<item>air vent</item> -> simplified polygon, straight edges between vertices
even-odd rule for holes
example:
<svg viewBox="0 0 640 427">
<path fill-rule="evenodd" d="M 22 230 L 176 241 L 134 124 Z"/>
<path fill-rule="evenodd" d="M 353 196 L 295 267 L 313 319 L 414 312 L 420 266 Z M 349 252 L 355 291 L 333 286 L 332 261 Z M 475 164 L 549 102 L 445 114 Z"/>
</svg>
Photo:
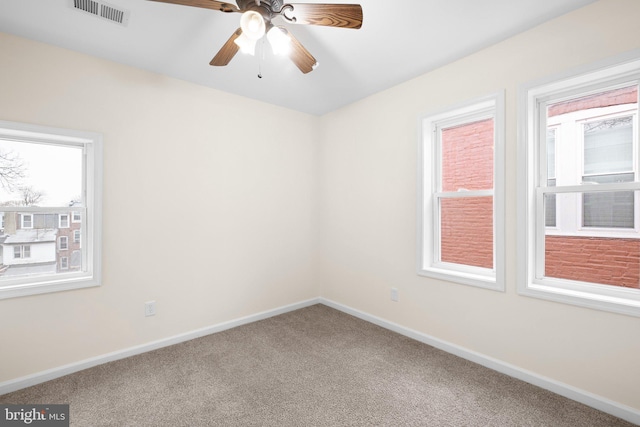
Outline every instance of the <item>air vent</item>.
<svg viewBox="0 0 640 427">
<path fill-rule="evenodd" d="M 125 26 L 127 25 L 130 13 L 129 11 L 103 1 L 87 0 L 69 0 L 72 8 L 76 10 L 85 12 L 105 20 Z"/>
</svg>

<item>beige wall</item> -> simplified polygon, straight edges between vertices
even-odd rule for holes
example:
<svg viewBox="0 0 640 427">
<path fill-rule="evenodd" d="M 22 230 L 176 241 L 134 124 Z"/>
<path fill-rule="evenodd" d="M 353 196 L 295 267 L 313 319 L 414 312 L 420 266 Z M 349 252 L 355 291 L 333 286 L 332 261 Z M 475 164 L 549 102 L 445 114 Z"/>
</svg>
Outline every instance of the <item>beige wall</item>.
<svg viewBox="0 0 640 427">
<path fill-rule="evenodd" d="M 640 47 L 640 3 L 636 0 L 602 0 L 459 61 L 322 117 L 324 136 L 321 154 L 322 173 L 321 178 L 321 284 L 324 297 L 516 366 L 640 410 L 640 341 L 638 337 L 640 319 L 519 296 L 516 292 L 516 152 L 517 90 L 521 84 Z M 506 292 L 502 293 L 416 276 L 416 208 L 418 116 L 500 90 L 506 89 L 506 255 Z M 390 301 L 390 287 L 399 288 L 399 303 Z"/>
<path fill-rule="evenodd" d="M 101 132 L 105 139 L 104 283 L 103 287 L 0 301 L 0 382 L 321 295 L 332 300 L 640 410 L 639 319 L 518 296 L 516 292 L 516 97 L 519 84 L 640 47 L 640 3 L 636 0 L 603 0 L 445 67 L 319 118 L 313 117 L 0 33 L 0 119 Z M 416 276 L 416 239 L 417 125 L 419 115 L 499 90 L 507 90 L 507 161 L 506 172 L 507 292 L 501 293 Z M 143 318 L 143 301 L 156 299 L 158 316 Z M 266 125 L 277 117 L 293 126 L 287 133 Z M 399 288 L 400 302 L 390 302 L 390 287 Z M 264 126 L 245 126 L 249 116 Z"/>
<path fill-rule="evenodd" d="M 0 120 L 99 132 L 104 135 L 104 228 L 103 251 L 104 283 L 102 287 L 6 300 L 0 300 L 0 382 L 183 333 L 318 296 L 315 249 L 318 118 L 0 33 Z M 157 316 L 145 319 L 143 305 L 148 299 L 157 301 Z M 273 125 L 287 121 L 287 132 Z"/>
</svg>

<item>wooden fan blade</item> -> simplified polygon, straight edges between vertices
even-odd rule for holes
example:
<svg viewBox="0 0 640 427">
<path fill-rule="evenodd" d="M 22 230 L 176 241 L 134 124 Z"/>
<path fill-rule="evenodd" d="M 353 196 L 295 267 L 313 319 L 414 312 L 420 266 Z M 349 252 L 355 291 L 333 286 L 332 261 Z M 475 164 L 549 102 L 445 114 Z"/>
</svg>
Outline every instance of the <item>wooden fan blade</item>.
<svg viewBox="0 0 640 427">
<path fill-rule="evenodd" d="M 317 61 L 310 53 L 291 33 L 287 31 L 289 37 L 291 41 L 291 51 L 289 56 L 293 63 L 299 68 L 302 73 L 306 74 L 312 71 L 317 65 Z"/>
<path fill-rule="evenodd" d="M 222 11 L 223 12 L 240 12 L 237 6 L 232 4 L 213 0 L 149 0 L 153 1 L 174 4 L 204 8 Z"/>
<path fill-rule="evenodd" d="M 307 4 L 293 3 L 295 4 L 285 5 L 282 12 L 285 18 L 291 22 L 298 24 L 318 25 L 325 26 L 359 29 L 362 25 L 363 17 L 362 6 L 355 4 Z"/>
<path fill-rule="evenodd" d="M 234 42 L 242 33 L 241 28 L 238 28 L 231 36 L 218 52 L 215 57 L 211 60 L 210 65 L 215 66 L 226 66 L 233 58 L 239 50 L 239 46 Z"/>
</svg>

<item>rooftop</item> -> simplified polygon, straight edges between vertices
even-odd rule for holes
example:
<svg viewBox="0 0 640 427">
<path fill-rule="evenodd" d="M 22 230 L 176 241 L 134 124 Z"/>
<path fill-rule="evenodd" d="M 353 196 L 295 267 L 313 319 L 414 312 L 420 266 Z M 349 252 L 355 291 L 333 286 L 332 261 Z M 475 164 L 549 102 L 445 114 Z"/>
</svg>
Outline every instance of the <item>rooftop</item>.
<svg viewBox="0 0 640 427">
<path fill-rule="evenodd" d="M 3 244 L 37 243 L 56 242 L 57 229 L 21 229 L 16 231 L 16 233 L 7 236 Z"/>
</svg>

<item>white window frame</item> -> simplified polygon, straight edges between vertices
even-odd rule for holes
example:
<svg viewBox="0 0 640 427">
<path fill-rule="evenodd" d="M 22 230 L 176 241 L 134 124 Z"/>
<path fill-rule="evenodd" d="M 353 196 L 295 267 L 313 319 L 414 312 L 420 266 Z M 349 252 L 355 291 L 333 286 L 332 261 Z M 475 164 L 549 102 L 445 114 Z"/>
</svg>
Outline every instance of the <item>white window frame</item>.
<svg viewBox="0 0 640 427">
<path fill-rule="evenodd" d="M 101 285 L 102 267 L 101 245 L 102 227 L 102 136 L 96 133 L 55 128 L 15 122 L 0 121 L 0 139 L 18 142 L 79 147 L 83 150 L 82 199 L 77 206 L 67 207 L 3 207 L 3 211 L 25 213 L 33 217 L 33 213 L 43 213 L 72 214 L 78 211 L 82 216 L 81 233 L 85 244 L 82 245 L 84 268 L 80 271 L 0 278 L 0 299 L 97 286 Z"/>
<path fill-rule="evenodd" d="M 79 230 L 73 230 L 73 243 L 80 243 L 81 241 L 81 231 Z"/>
<path fill-rule="evenodd" d="M 420 137 L 419 145 L 418 224 L 417 274 L 428 277 L 499 291 L 505 291 L 504 268 L 504 162 L 505 150 L 504 137 L 505 121 L 504 90 L 464 103 L 436 113 L 421 116 L 419 121 Z M 442 128 L 458 124 L 470 123 L 487 118 L 494 118 L 494 143 L 493 176 L 494 188 L 490 190 L 455 192 L 442 192 L 440 188 L 441 163 L 440 150 L 440 133 Z M 489 269 L 440 261 L 440 245 L 439 200 L 452 197 L 486 197 L 493 196 L 493 268 Z"/>
<path fill-rule="evenodd" d="M 69 268 L 69 261 L 68 257 L 61 257 L 60 260 L 60 269 L 63 270 L 68 270 Z"/>
<path fill-rule="evenodd" d="M 68 250 L 69 248 L 69 241 L 68 236 L 60 236 L 58 241 L 59 245 L 58 244 L 59 250 Z"/>
<path fill-rule="evenodd" d="M 518 221 L 517 233 L 518 249 L 518 292 L 522 295 L 635 316 L 640 316 L 640 290 L 628 288 L 548 277 L 544 276 L 544 255 L 545 228 L 543 198 L 544 194 L 573 193 L 582 193 L 586 191 L 599 191 L 640 190 L 640 182 L 601 184 L 597 186 L 574 185 L 559 187 L 546 187 L 546 141 L 539 136 L 546 135 L 547 123 L 546 105 L 556 102 L 640 82 L 640 50 L 629 53 L 576 70 L 524 85 L 520 89 L 519 93 L 518 144 L 517 179 L 518 197 L 517 215 Z M 638 161 L 636 152 L 634 163 Z"/>
<path fill-rule="evenodd" d="M 34 218 L 33 214 L 29 214 L 23 213 L 21 215 L 21 228 L 24 229 L 31 229 L 33 228 L 33 224 Z M 29 226 L 26 226 L 25 223 L 25 217 L 30 217 Z"/>
<path fill-rule="evenodd" d="M 68 214 L 59 214 L 58 218 L 59 220 L 59 227 L 57 228 L 69 228 L 70 226 L 70 215 Z M 63 217 L 66 217 L 66 222 L 63 222 Z"/>
<path fill-rule="evenodd" d="M 82 216 L 80 212 L 73 212 L 71 215 L 71 222 L 74 223 L 78 223 L 82 221 Z M 77 216 L 77 220 L 76 218 Z"/>
</svg>

